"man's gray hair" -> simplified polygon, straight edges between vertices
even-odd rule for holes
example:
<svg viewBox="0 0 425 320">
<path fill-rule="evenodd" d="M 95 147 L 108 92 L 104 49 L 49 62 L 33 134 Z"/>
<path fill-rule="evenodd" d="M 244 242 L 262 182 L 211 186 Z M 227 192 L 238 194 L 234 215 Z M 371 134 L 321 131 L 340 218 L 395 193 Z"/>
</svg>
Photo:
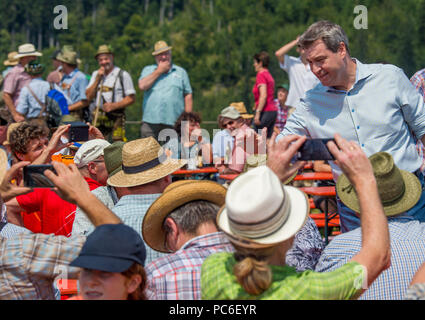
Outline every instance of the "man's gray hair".
<svg viewBox="0 0 425 320">
<path fill-rule="evenodd" d="M 216 217 L 219 210 L 219 206 L 211 202 L 203 200 L 196 200 L 185 204 L 177 208 L 173 211 L 167 216 L 173 219 L 177 225 L 179 225 L 182 230 L 187 233 L 195 235 L 199 226 L 207 222 L 213 222 L 216 226 Z M 167 228 L 166 224 L 164 218 L 164 228 Z"/>
<path fill-rule="evenodd" d="M 347 51 L 349 54 L 348 39 L 345 33 L 342 28 L 338 25 L 329 21 L 323 20 L 317 22 L 313 24 L 300 36 L 298 44 L 303 48 L 309 48 L 313 42 L 320 39 L 324 42 L 328 49 L 335 53 L 338 49 L 342 41 L 344 43 Z"/>
</svg>

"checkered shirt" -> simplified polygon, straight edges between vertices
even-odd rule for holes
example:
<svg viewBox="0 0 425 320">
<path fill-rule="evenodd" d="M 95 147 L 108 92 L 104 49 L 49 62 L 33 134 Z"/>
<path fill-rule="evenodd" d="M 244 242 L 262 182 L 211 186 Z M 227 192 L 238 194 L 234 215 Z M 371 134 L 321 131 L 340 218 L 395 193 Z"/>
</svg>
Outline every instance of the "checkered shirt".
<svg viewBox="0 0 425 320">
<path fill-rule="evenodd" d="M 148 277 L 146 293 L 149 300 L 201 300 L 200 283 L 200 278 L 201 266 L 206 257 L 214 253 L 226 251 L 230 252 L 234 250 L 233 247 L 222 232 L 218 232 L 197 237 L 185 243 L 181 249 L 174 253 L 156 260 L 147 265 L 145 269 Z"/>
<path fill-rule="evenodd" d="M 286 123 L 288 116 L 289 112 L 289 108 L 287 105 L 285 109 L 280 106 L 279 100 L 275 99 L 275 103 L 277 107 L 277 115 L 275 125 L 279 130 L 280 131 L 282 131 Z"/>
<path fill-rule="evenodd" d="M 38 300 L 55 299 L 55 290 L 53 286 L 54 280 L 57 276 L 72 278 L 76 278 L 78 275 L 79 268 L 72 267 L 68 267 L 69 263 L 77 257 L 87 237 L 81 236 L 68 238 L 63 236 L 58 236 L 42 234 L 26 234 L 18 235 L 10 239 L 0 237 L 0 300 Z"/>
<path fill-rule="evenodd" d="M 413 276 L 425 259 L 425 224 L 406 216 L 388 218 L 391 246 L 391 267 L 381 273 L 379 276 L 360 298 L 364 300 L 396 300 L 403 299 L 407 289 Z M 325 272 L 334 270 L 351 259 L 355 255 L 361 250 L 361 227 L 354 230 L 340 235 L 334 238 L 325 249 L 317 265 L 315 270 L 319 272 Z"/>
<path fill-rule="evenodd" d="M 143 239 L 142 230 L 142 226 L 143 220 L 147 210 L 151 205 L 161 194 L 138 194 L 136 195 L 128 195 L 121 197 L 119 201 L 112 210 L 123 222 L 125 224 L 131 227 L 139 233 Z M 167 255 L 154 250 L 146 245 L 146 256 L 145 265 L 156 259 Z"/>
<path fill-rule="evenodd" d="M 318 273 L 310 270 L 299 273 L 292 267 L 284 266 L 269 266 L 272 273 L 272 282 L 269 288 L 259 295 L 255 296 L 247 294 L 234 275 L 233 268 L 236 263 L 233 253 L 218 253 L 208 257 L 202 266 L 201 275 L 201 291 L 203 300 L 245 300 L 249 299 L 270 300 L 341 300 L 357 298 L 361 291 L 361 285 L 364 281 L 365 277 L 365 270 L 358 262 L 351 262 L 332 272 L 328 273 Z"/>
<path fill-rule="evenodd" d="M 414 285 L 410 286 L 406 292 L 405 299 L 408 300 L 425 300 L 425 283 L 415 283 Z"/>
<path fill-rule="evenodd" d="M 425 102 L 425 68 L 423 69 L 418 71 L 414 74 L 410 80 L 410 81 L 422 96 L 423 96 Z"/>
</svg>

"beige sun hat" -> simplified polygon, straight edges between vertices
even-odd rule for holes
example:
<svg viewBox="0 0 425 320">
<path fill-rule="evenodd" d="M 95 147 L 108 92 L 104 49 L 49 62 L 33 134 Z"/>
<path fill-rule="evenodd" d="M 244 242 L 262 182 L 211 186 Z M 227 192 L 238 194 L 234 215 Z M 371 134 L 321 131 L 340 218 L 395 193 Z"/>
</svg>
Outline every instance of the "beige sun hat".
<svg viewBox="0 0 425 320">
<path fill-rule="evenodd" d="M 108 45 L 104 44 L 99 46 L 97 51 L 95 55 L 95 59 L 97 59 L 98 55 L 103 54 L 113 54 L 112 48 Z"/>
<path fill-rule="evenodd" d="M 399 214 L 409 210 L 418 202 L 421 196 L 422 192 L 421 184 L 418 178 L 414 174 L 400 169 L 395 165 L 392 157 L 389 153 L 383 152 L 378 152 L 369 157 L 377 183 L 378 191 L 383 207 L 384 211 L 387 216 L 391 216 Z M 360 213 L 360 207 L 355 189 L 347 178 L 345 174 L 339 176 L 336 186 L 337 193 L 343 203 L 348 207 L 358 213 Z"/>
<path fill-rule="evenodd" d="M 2 183 L 4 177 L 7 171 L 8 165 L 8 159 L 6 151 L 4 149 L 0 148 L 0 183 Z"/>
<path fill-rule="evenodd" d="M 18 52 L 16 56 L 15 54 L 15 59 L 19 59 L 23 57 L 30 56 L 42 56 L 42 53 L 41 53 L 37 51 L 36 50 L 33 44 L 29 43 L 27 43 L 18 47 Z"/>
<path fill-rule="evenodd" d="M 226 118 L 232 119 L 235 120 L 240 118 L 241 116 L 241 115 L 238 110 L 234 107 L 232 106 L 228 106 L 221 111 L 220 116 Z"/>
<path fill-rule="evenodd" d="M 165 154 L 164 150 L 152 136 L 147 138 L 134 140 L 126 143 L 123 147 L 122 154 L 122 160 L 123 162 L 122 169 L 124 169 L 108 179 L 107 183 L 112 186 L 119 187 L 129 187 L 141 185 L 160 179 L 172 173 L 187 164 L 187 160 L 178 160 L 172 159 Z"/>
<path fill-rule="evenodd" d="M 247 110 L 244 103 L 242 102 L 234 102 L 229 105 L 233 107 L 240 113 L 240 114 L 242 118 L 247 119 L 251 119 L 255 116 L 252 114 L 248 114 Z"/>
<path fill-rule="evenodd" d="M 77 53 L 73 51 L 63 51 L 65 52 L 61 52 L 57 55 L 56 60 L 66 63 L 70 65 L 76 65 L 78 64 Z"/>
<path fill-rule="evenodd" d="M 20 125 L 24 123 L 25 122 L 15 122 L 10 124 L 9 125 L 7 129 L 6 138 L 6 139 L 7 140 L 3 142 L 3 146 L 10 145 L 10 137 L 12 132 L 17 129 Z"/>
<path fill-rule="evenodd" d="M 153 56 L 155 56 L 166 51 L 168 51 L 172 49 L 172 47 L 167 45 L 167 43 L 165 41 L 161 40 L 159 41 L 157 41 L 154 46 L 154 51 L 152 53 Z"/>
<path fill-rule="evenodd" d="M 309 211 L 309 203 L 305 194 L 297 188 L 283 185 L 271 169 L 266 166 L 261 166 L 240 175 L 230 184 L 226 196 L 226 202 L 217 215 L 217 223 L 220 229 L 228 236 L 230 241 L 239 246 L 250 248 L 258 248 L 271 247 L 292 237 L 303 227 L 307 220 Z"/>
<path fill-rule="evenodd" d="M 14 66 L 18 64 L 19 63 L 19 59 L 16 58 L 16 55 L 19 53 L 15 51 L 12 52 L 8 53 L 8 59 L 3 62 L 4 65 L 7 66 Z"/>
<path fill-rule="evenodd" d="M 147 245 L 155 250 L 162 252 L 169 252 L 165 246 L 165 233 L 163 229 L 163 224 L 165 219 L 172 211 L 181 206 L 192 201 L 203 200 L 211 202 L 221 207 L 225 201 L 226 188 L 216 182 L 204 180 L 180 180 L 171 184 L 166 188 L 161 196 L 154 201 L 144 216 L 142 227 L 142 235 Z"/>
</svg>

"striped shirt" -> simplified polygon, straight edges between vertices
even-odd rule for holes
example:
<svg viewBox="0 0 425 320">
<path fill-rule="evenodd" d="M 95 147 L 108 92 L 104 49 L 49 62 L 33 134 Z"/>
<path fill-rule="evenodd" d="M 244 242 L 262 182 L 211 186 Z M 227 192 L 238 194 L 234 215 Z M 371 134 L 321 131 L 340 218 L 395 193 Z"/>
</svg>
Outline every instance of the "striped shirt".
<svg viewBox="0 0 425 320">
<path fill-rule="evenodd" d="M 363 266 L 356 262 L 351 262 L 330 273 L 318 273 L 310 270 L 299 273 L 292 267 L 284 266 L 277 266 L 269 265 L 272 273 L 272 282 L 269 288 L 259 295 L 255 296 L 248 294 L 237 281 L 232 269 L 236 263 L 233 253 L 218 253 L 208 257 L 203 263 L 201 273 L 201 285 L 202 299 L 207 300 L 245 300 L 249 299 L 270 300 L 342 300 L 355 298 L 360 294 L 362 285 L 365 278 L 365 271 Z"/>
<path fill-rule="evenodd" d="M 120 198 L 118 202 L 112 210 L 123 222 L 125 224 L 131 227 L 138 232 L 143 240 L 142 230 L 142 226 L 143 220 L 147 210 L 150 206 L 161 194 L 136 194 L 132 195 L 126 195 Z M 146 256 L 145 265 L 149 264 L 152 261 L 165 255 L 165 254 L 159 252 L 154 250 L 146 245 Z"/>
<path fill-rule="evenodd" d="M 221 232 L 217 232 L 211 234 L 203 235 L 192 239 L 187 242 L 176 252 L 155 260 L 146 266 L 147 279 L 147 286 L 146 293 L 149 300 L 201 300 L 200 283 L 200 278 L 201 266 L 203 262 L 210 254 L 224 251 L 229 252 L 234 251 L 233 247 L 225 235 Z"/>
<path fill-rule="evenodd" d="M 366 300 L 388 300 L 403 299 L 407 289 L 414 274 L 425 260 L 425 223 L 421 223 L 408 216 L 400 216 L 387 219 L 389 222 L 389 228 L 391 251 L 391 267 L 381 273 L 379 276 L 360 298 Z M 316 271 L 321 272 L 325 272 L 334 270 L 348 261 L 361 250 L 361 227 L 354 230 L 340 235 L 334 238 L 325 249 L 316 267 Z"/>
<path fill-rule="evenodd" d="M 54 281 L 57 276 L 72 278 L 77 278 L 79 269 L 74 267 L 68 267 L 69 263 L 77 257 L 86 238 L 82 236 L 69 238 L 62 236 L 58 236 L 42 234 L 31 234 L 18 235 L 10 239 L 0 237 L 0 300 L 24 300 L 55 299 L 55 290 L 53 286 Z"/>
<path fill-rule="evenodd" d="M 423 69 L 418 71 L 411 77 L 410 81 L 423 97 L 423 98 L 425 102 L 425 68 Z"/>
</svg>

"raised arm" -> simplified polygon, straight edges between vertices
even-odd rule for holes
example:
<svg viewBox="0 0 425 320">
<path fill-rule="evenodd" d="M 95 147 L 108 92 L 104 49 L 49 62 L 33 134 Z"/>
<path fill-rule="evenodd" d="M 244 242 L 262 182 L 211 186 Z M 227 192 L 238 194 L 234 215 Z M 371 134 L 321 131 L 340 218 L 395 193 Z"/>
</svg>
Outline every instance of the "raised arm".
<svg viewBox="0 0 425 320">
<path fill-rule="evenodd" d="M 356 261 L 366 269 L 367 285 L 370 286 L 380 273 L 390 266 L 390 240 L 388 226 L 388 222 L 384 212 L 378 192 L 377 185 L 373 172 L 372 166 L 366 155 L 358 145 L 354 142 L 345 140 L 339 134 L 335 134 L 335 139 L 337 146 L 332 141 L 328 142 L 328 147 L 330 151 L 336 159 L 337 163 L 354 187 L 359 198 L 362 239 L 362 247 L 359 253 L 353 257 L 351 261 Z"/>
<path fill-rule="evenodd" d="M 293 47 L 297 45 L 299 37 L 299 35 L 296 39 L 286 44 L 275 52 L 275 55 L 280 63 L 283 64 L 284 64 L 284 57 Z"/>
</svg>

